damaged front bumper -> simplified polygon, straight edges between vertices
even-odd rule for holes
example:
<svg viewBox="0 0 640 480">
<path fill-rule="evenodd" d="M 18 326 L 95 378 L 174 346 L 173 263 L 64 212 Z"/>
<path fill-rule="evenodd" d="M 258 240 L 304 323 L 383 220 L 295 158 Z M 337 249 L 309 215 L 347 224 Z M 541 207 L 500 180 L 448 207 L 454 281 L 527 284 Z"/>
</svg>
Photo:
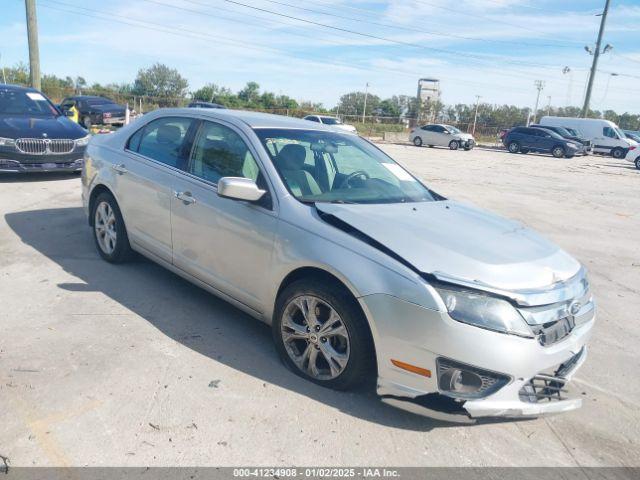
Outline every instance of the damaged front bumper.
<svg viewBox="0 0 640 480">
<path fill-rule="evenodd" d="M 566 337 L 550 345 L 542 345 L 538 340 L 495 332 L 452 320 L 446 313 L 414 304 L 389 295 L 379 294 L 362 297 L 360 302 L 367 316 L 372 320 L 378 366 L 378 392 L 383 402 L 408 411 L 441 420 L 466 423 L 480 417 L 532 417 L 569 411 L 581 407 L 581 400 L 566 397 L 566 385 L 588 356 L 586 347 L 595 319 L 595 312 L 592 307 Z M 481 382 L 492 382 L 491 377 L 503 377 L 498 389 L 486 390 L 482 398 L 461 398 L 443 390 L 439 384 L 439 363 L 442 359 L 486 373 Z M 398 367 L 398 360 L 406 364 L 418 366 L 420 374 Z"/>
</svg>

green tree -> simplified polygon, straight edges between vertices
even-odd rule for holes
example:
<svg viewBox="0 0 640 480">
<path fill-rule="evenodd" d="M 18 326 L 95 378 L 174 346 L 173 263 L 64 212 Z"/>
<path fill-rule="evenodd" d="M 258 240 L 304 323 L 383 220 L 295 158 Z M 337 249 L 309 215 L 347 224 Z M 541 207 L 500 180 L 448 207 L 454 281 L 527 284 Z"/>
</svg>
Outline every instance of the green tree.
<svg viewBox="0 0 640 480">
<path fill-rule="evenodd" d="M 163 64 L 157 63 L 146 69 L 140 69 L 134 82 L 133 87 L 133 93 L 136 95 L 154 97 L 154 100 L 161 106 L 167 106 L 180 104 L 186 93 L 188 86 L 188 81 L 179 74 L 178 70 L 170 68 Z"/>
<path fill-rule="evenodd" d="M 260 87 L 258 83 L 251 81 L 246 84 L 246 85 L 243 89 L 238 92 L 238 97 L 247 105 L 257 105 L 259 96 L 259 91 Z"/>
</svg>

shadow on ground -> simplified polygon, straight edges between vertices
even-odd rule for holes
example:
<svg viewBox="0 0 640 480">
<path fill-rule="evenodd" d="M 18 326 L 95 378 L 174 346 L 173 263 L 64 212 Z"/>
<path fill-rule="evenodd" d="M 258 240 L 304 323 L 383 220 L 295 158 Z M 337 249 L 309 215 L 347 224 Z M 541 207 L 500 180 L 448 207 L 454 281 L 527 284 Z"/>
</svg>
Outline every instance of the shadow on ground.
<svg viewBox="0 0 640 480">
<path fill-rule="evenodd" d="M 404 412 L 381 403 L 371 387 L 357 392 L 338 392 L 323 388 L 298 377 L 286 369 L 278 358 L 272 343 L 270 328 L 223 301 L 159 266 L 140 257 L 130 263 L 115 266 L 102 261 L 96 252 L 90 230 L 81 208 L 60 208 L 11 213 L 5 216 L 6 222 L 22 241 L 58 264 L 66 271 L 80 280 L 76 283 L 57 284 L 58 288 L 77 292 L 99 291 L 152 324 L 166 335 L 199 353 L 262 381 L 285 388 L 365 420 L 398 428 L 422 431 L 458 425 L 441 422 Z"/>
<path fill-rule="evenodd" d="M 4 173 L 0 172 L 0 183 L 20 183 L 37 182 L 48 181 L 67 180 L 71 178 L 79 178 L 79 173 L 69 172 L 44 172 L 40 173 L 36 172 L 18 173 Z"/>
</svg>

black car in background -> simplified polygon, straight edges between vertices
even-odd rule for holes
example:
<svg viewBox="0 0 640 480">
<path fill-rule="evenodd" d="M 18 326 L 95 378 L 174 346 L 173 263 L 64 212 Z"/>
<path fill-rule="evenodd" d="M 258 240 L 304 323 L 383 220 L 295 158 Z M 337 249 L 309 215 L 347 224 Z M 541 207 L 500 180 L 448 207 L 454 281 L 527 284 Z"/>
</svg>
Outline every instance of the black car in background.
<svg viewBox="0 0 640 480">
<path fill-rule="evenodd" d="M 88 129 L 93 125 L 125 125 L 126 107 L 116 103 L 112 100 L 106 97 L 83 95 L 79 95 L 65 98 L 60 104 L 60 109 L 64 112 L 70 111 L 73 106 L 79 111 L 78 122 Z"/>
<path fill-rule="evenodd" d="M 210 102 L 202 101 L 194 101 L 190 103 L 189 102 L 188 108 L 205 108 L 222 109 L 226 109 L 226 107 L 220 104 Z"/>
<path fill-rule="evenodd" d="M 545 129 L 556 133 L 562 137 L 566 139 L 571 140 L 578 144 L 584 146 L 579 153 L 589 154 L 593 151 L 592 145 L 590 141 L 582 137 L 571 132 L 567 129 L 563 127 L 557 126 L 551 126 L 535 124 L 531 124 L 530 127 L 537 128 Z"/>
<path fill-rule="evenodd" d="M 0 172 L 80 171 L 82 169 L 84 152 L 90 137 L 82 127 L 68 118 L 46 97 L 36 89 L 12 85 L 0 85 Z"/>
<path fill-rule="evenodd" d="M 514 153 L 526 153 L 530 152 L 549 153 L 558 158 L 566 157 L 570 158 L 577 154 L 581 149 L 582 145 L 574 141 L 565 138 L 552 131 L 540 128 L 530 127 L 515 127 L 504 136 L 503 141 L 509 152 Z"/>
</svg>

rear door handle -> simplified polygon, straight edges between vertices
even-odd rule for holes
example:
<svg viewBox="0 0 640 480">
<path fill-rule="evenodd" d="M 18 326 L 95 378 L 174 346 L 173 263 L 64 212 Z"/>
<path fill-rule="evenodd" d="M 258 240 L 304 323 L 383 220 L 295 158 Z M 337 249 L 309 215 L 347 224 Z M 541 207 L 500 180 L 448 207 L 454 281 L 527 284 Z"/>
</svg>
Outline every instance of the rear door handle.
<svg viewBox="0 0 640 480">
<path fill-rule="evenodd" d="M 190 192 L 181 192 L 175 191 L 174 194 L 175 198 L 176 198 L 181 201 L 186 205 L 190 205 L 196 203 L 196 199 L 194 198 Z"/>
<path fill-rule="evenodd" d="M 118 165 L 112 165 L 111 168 L 116 172 L 121 175 L 128 172 L 124 164 L 120 164 Z"/>
</svg>

